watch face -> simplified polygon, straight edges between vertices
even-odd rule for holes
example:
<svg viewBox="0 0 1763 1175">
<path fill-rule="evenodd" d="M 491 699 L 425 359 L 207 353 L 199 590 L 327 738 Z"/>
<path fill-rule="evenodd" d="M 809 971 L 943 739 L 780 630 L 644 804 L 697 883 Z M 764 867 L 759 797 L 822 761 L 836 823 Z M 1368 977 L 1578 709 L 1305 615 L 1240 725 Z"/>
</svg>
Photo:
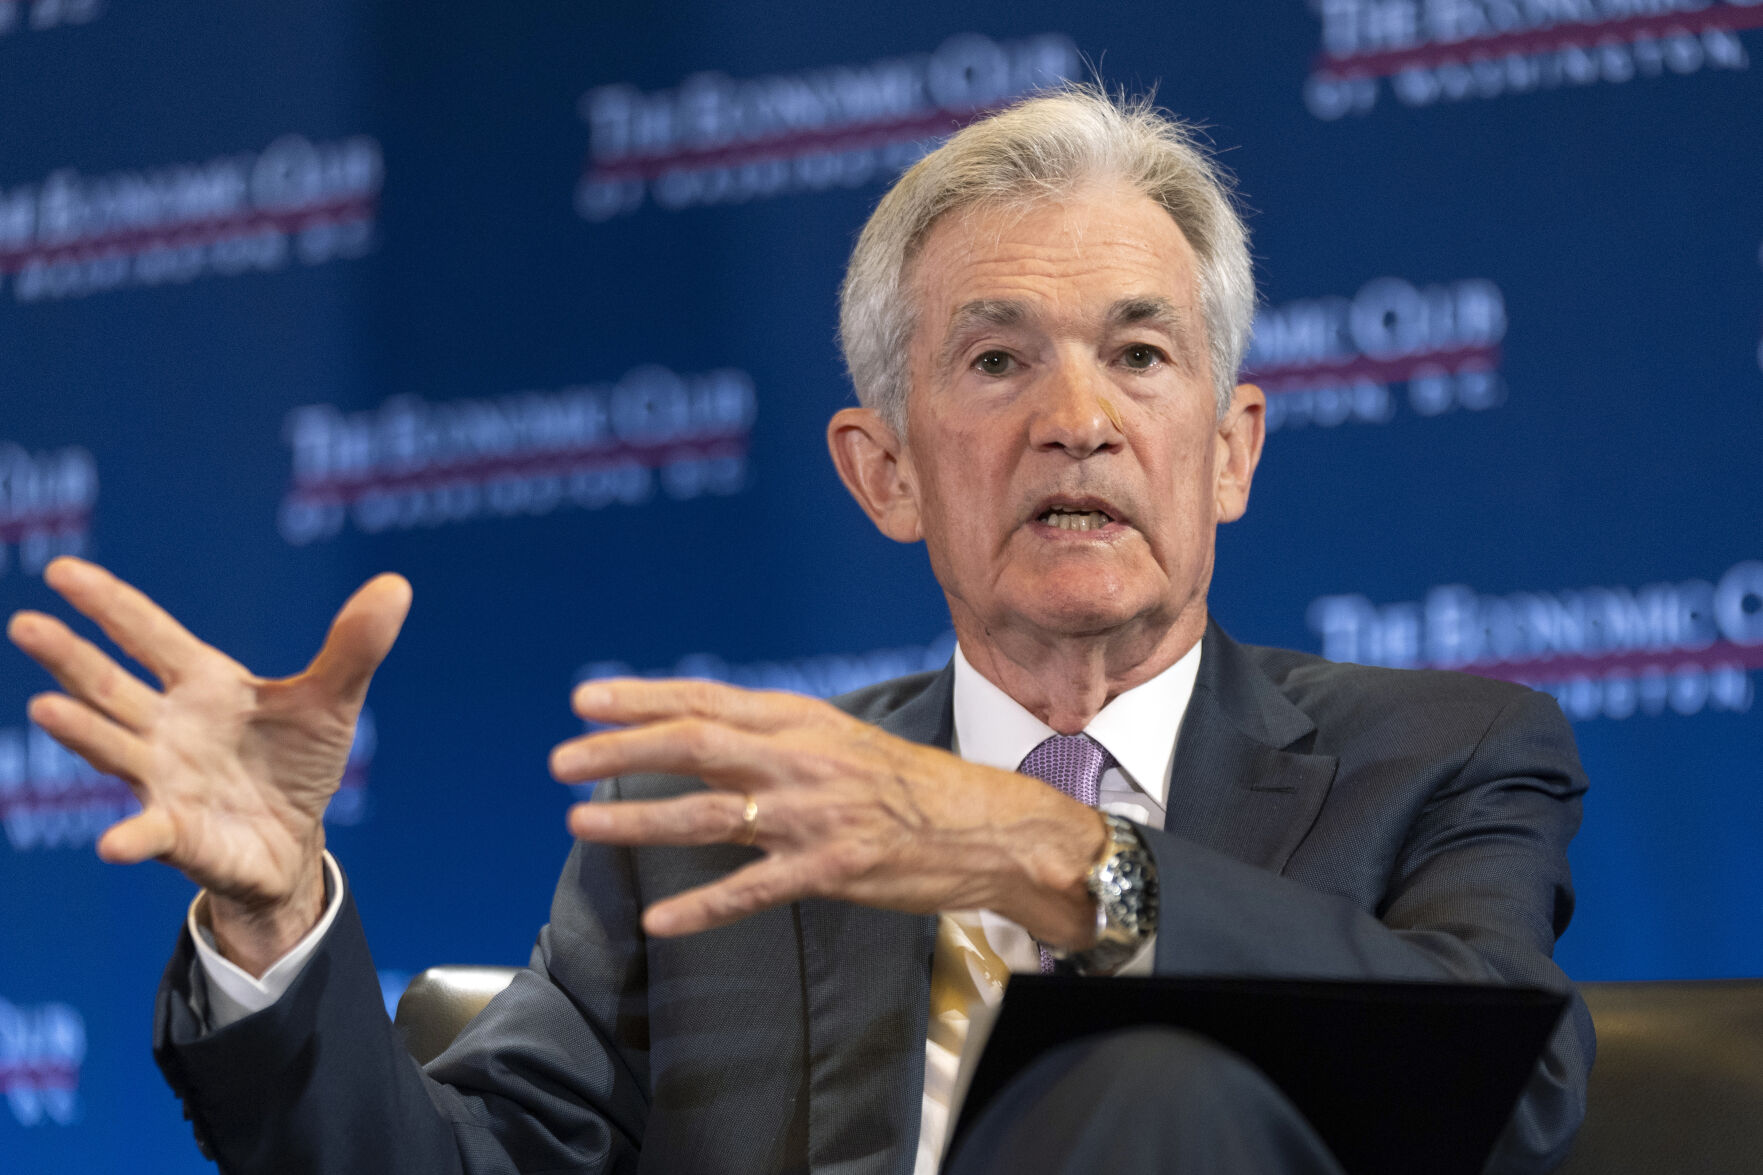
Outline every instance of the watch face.
<svg viewBox="0 0 1763 1175">
<path fill-rule="evenodd" d="M 1106 857 L 1092 868 L 1087 885 L 1098 906 L 1098 942 L 1093 948 L 1065 955 L 1082 975 L 1110 975 L 1129 962 L 1156 928 L 1158 903 L 1155 863 L 1134 825 L 1120 817 L 1104 814 L 1110 836 Z"/>
<path fill-rule="evenodd" d="M 1095 896 L 1103 908 L 1110 930 L 1118 927 L 1124 937 L 1139 941 L 1154 931 L 1156 914 L 1156 882 L 1154 864 L 1137 831 L 1131 824 L 1116 817 L 1109 817 L 1111 837 L 1110 853 L 1095 874 Z"/>
</svg>

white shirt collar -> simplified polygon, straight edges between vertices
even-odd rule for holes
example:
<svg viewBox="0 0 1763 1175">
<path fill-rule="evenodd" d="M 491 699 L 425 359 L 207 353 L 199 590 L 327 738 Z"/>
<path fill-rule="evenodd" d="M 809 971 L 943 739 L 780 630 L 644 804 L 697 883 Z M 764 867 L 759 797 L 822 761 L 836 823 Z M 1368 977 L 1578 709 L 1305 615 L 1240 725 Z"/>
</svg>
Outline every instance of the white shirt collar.
<svg viewBox="0 0 1763 1175">
<path fill-rule="evenodd" d="M 1159 675 L 1115 697 L 1096 715 L 1084 730 L 1112 755 L 1129 782 L 1166 808 L 1168 785 L 1180 726 L 1196 681 L 1202 645 L 1198 643 Z M 954 657 L 953 703 L 956 750 L 966 760 L 1014 772 L 1034 746 L 1057 733 L 973 668 L 958 645 Z"/>
</svg>

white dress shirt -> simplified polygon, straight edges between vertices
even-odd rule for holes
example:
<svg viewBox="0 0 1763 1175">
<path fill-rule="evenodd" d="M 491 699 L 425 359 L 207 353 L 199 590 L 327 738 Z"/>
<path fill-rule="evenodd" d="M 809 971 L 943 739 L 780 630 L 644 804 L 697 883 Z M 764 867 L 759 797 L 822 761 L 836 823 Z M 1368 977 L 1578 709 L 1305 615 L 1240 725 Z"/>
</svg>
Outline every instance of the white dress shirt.
<svg viewBox="0 0 1763 1175">
<path fill-rule="evenodd" d="M 1084 731 L 1115 759 L 1099 783 L 1099 809 L 1151 827 L 1162 828 L 1179 727 L 1191 697 L 1199 668 L 1200 644 L 1154 678 L 1115 697 L 1089 722 Z M 942 1031 L 928 1038 L 920 1137 L 914 1175 L 935 1175 L 975 1063 L 994 1022 L 1005 991 L 1002 982 L 975 975 L 982 1002 L 964 1015 L 952 1010 L 942 1014 Z M 973 668 L 958 646 L 954 660 L 954 751 L 967 761 L 1014 771 L 1035 747 L 1056 733 Z M 1012 972 L 1039 971 L 1039 947 L 1022 927 L 987 910 L 944 913 L 939 938 L 952 934 L 957 941 L 978 942 L 1001 958 Z M 1155 948 L 1155 935 L 1119 973 L 1149 975 Z M 962 1041 L 958 1052 L 937 1041 L 937 1035 Z"/>
<path fill-rule="evenodd" d="M 1156 677 L 1114 698 L 1085 729 L 1115 760 L 1100 781 L 1099 809 L 1155 828 L 1163 827 L 1169 782 L 1179 728 L 1197 677 L 1201 647 L 1197 645 Z M 211 1029 L 219 1029 L 276 1002 L 292 983 L 333 923 L 342 902 L 341 870 L 327 850 L 325 857 L 329 901 L 320 922 L 261 977 L 253 977 L 221 955 L 200 915 L 205 895 L 200 893 L 189 908 L 188 926 L 208 988 L 207 1020 Z M 954 751 L 966 760 L 1014 772 L 1034 746 L 1056 733 L 975 670 L 958 647 L 954 659 Z M 1003 995 L 1003 983 L 981 981 L 982 1004 L 966 1016 L 951 1011 L 942 1017 L 943 1029 L 963 1042 L 958 1051 L 927 1039 L 923 1106 L 915 1175 L 935 1175 L 969 1075 L 993 1023 Z M 943 915 L 942 931 L 984 944 L 1014 971 L 1038 971 L 1038 947 L 1021 927 L 988 911 L 961 911 Z M 1123 974 L 1149 974 L 1155 938 L 1122 971 Z"/>
</svg>

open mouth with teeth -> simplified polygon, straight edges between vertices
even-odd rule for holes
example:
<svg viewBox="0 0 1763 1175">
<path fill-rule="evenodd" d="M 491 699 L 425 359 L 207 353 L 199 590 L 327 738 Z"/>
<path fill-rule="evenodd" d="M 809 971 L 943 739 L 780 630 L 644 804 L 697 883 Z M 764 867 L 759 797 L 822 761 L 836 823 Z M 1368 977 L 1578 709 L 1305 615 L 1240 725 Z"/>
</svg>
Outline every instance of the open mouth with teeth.
<svg viewBox="0 0 1763 1175">
<path fill-rule="evenodd" d="M 1102 529 L 1115 521 L 1112 516 L 1101 510 L 1056 506 L 1038 515 L 1037 522 L 1055 529 L 1067 531 L 1090 531 Z"/>
</svg>

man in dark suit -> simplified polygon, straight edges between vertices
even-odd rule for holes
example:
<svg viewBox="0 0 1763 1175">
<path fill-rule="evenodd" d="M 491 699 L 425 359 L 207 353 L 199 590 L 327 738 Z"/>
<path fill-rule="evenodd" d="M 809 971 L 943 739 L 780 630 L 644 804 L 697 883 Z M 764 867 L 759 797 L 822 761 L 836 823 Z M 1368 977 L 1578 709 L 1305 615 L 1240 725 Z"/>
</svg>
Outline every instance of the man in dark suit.
<svg viewBox="0 0 1763 1175">
<path fill-rule="evenodd" d="M 166 859 L 205 887 L 160 997 L 159 1059 L 206 1141 L 230 1168 L 340 1171 L 695 1170 L 931 1171 L 1004 976 L 1060 958 L 1083 971 L 1464 979 L 1566 986 L 1548 956 L 1572 908 L 1565 859 L 1584 784 L 1563 719 L 1540 694 L 1459 676 L 1370 670 L 1233 644 L 1206 616 L 1215 526 L 1242 515 L 1263 439 L 1261 392 L 1234 382 L 1254 302 L 1244 234 L 1215 171 L 1178 124 L 1088 92 L 1037 98 L 970 127 L 912 169 L 881 203 L 852 254 L 840 327 L 861 405 L 834 415 L 828 439 L 842 478 L 875 524 L 898 541 L 925 541 L 960 640 L 951 668 L 825 703 L 695 682 L 591 682 L 576 691 L 577 713 L 615 728 L 558 746 L 551 763 L 560 780 L 608 779 L 594 803 L 572 809 L 573 853 L 531 967 L 424 1077 L 402 1055 L 380 1008 L 364 941 L 319 823 L 368 682 L 403 622 L 408 585 L 382 576 L 350 599 L 310 669 L 278 683 L 255 678 L 98 567 L 61 560 L 46 578 L 160 678 L 156 692 L 48 616 L 20 614 L 10 634 L 69 690 L 32 701 L 32 718 L 98 765 L 136 783 L 145 807 L 99 842 L 107 860 Z M 998 1104 L 959 1160 L 974 1169 L 1266 1171 L 1337 1171 L 1308 1126 L 1258 1073 L 1220 1048 L 1181 1034 L 1131 1034 L 1054 1055 Z M 1554 1039 L 1493 1161 L 1497 1170 L 1546 1171 L 1564 1151 L 1582 1109 L 1591 1027 L 1579 1005 Z"/>
</svg>

